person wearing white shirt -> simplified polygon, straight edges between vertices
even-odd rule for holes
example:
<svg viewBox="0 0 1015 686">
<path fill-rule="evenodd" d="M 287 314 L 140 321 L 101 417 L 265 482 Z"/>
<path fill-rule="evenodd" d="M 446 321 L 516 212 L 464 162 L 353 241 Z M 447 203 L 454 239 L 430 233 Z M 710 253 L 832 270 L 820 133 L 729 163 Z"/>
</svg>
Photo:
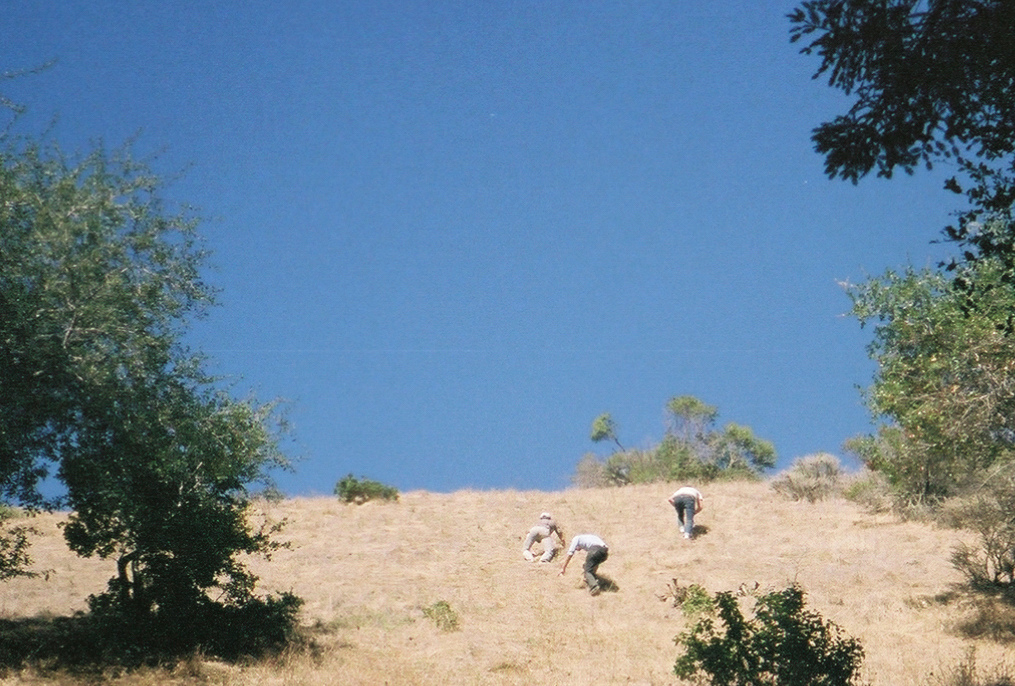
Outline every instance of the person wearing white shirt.
<svg viewBox="0 0 1015 686">
<path fill-rule="evenodd" d="M 677 490 L 666 501 L 675 508 L 680 529 L 686 539 L 692 539 L 694 532 L 694 516 L 703 510 L 703 496 L 696 488 L 685 486 Z"/>
<path fill-rule="evenodd" d="M 586 550 L 586 558 L 583 568 L 584 578 L 592 596 L 598 595 L 602 589 L 601 580 L 596 573 L 600 564 L 608 558 L 608 546 L 599 536 L 589 533 L 576 535 L 572 540 L 559 575 L 563 576 L 571 559 L 578 550 Z"/>
</svg>

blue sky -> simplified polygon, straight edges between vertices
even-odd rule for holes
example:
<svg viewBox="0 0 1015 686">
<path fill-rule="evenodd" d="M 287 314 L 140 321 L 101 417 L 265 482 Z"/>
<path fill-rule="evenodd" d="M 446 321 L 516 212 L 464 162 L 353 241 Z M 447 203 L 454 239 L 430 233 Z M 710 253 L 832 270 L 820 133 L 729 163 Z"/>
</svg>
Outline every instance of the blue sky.
<svg viewBox="0 0 1015 686">
<path fill-rule="evenodd" d="M 588 440 L 592 419 L 609 411 L 625 446 L 646 447 L 661 439 L 666 400 L 688 393 L 720 408 L 719 424 L 735 420 L 775 443 L 782 467 L 811 452 L 841 453 L 842 441 L 871 427 L 856 387 L 868 385 L 874 368 L 863 350 L 871 334 L 843 314 L 850 305 L 838 281 L 863 279 L 893 266 L 933 264 L 950 250 L 933 244 L 956 201 L 940 187 L 948 169 L 853 185 L 826 179 L 808 136 L 813 127 L 849 106 L 845 97 L 810 77 L 818 64 L 788 42 L 790 2 L 334 2 L 199 2 L 11 0 L 0 23 L 0 71 L 57 62 L 42 74 L 0 82 L 5 95 L 30 107 L 20 129 L 43 131 L 70 151 L 135 139 L 134 150 L 172 181 L 164 195 L 199 207 L 222 304 L 194 326 L 192 341 L 242 393 L 288 398 L 297 471 L 278 481 L 291 494 L 331 493 L 337 479 L 350 472 L 407 490 L 481 488 L 560 489 L 584 453 L 609 450 Z"/>
</svg>

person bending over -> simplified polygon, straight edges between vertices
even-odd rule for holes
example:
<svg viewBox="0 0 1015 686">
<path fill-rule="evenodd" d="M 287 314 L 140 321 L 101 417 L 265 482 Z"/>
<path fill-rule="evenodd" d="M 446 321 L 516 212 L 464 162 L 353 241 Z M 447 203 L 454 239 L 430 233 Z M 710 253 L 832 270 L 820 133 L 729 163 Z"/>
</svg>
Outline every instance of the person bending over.
<svg viewBox="0 0 1015 686">
<path fill-rule="evenodd" d="M 600 537 L 594 534 L 587 533 L 575 536 L 572 540 L 559 575 L 564 576 L 568 565 L 577 550 L 586 550 L 586 556 L 583 568 L 584 578 L 592 596 L 598 595 L 602 589 L 602 581 L 596 573 L 599 567 L 608 557 L 608 546 Z"/>
</svg>

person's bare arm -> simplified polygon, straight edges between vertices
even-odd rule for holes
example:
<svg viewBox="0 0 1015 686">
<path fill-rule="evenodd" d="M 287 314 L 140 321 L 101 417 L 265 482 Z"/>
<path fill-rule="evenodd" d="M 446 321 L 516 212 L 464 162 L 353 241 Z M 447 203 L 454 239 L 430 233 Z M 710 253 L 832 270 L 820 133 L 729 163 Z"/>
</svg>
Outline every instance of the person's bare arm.
<svg viewBox="0 0 1015 686">
<path fill-rule="evenodd" d="M 568 565 L 570 561 L 573 556 L 573 553 L 569 553 L 566 557 L 564 561 L 563 565 L 559 573 L 560 576 L 564 576 Z"/>
<path fill-rule="evenodd" d="M 696 502 L 695 515 L 703 510 L 703 498 L 698 498 L 697 497 Z"/>
</svg>

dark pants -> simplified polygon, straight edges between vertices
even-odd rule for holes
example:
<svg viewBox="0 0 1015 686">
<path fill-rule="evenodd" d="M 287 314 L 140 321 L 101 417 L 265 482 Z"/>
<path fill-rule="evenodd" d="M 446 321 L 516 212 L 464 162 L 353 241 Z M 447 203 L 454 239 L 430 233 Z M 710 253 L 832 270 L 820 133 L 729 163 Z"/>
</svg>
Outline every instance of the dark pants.
<svg viewBox="0 0 1015 686">
<path fill-rule="evenodd" d="M 583 567 L 584 577 L 587 584 L 590 589 L 594 589 L 598 587 L 599 583 L 599 579 L 596 572 L 600 564 L 606 560 L 608 556 L 608 548 L 600 546 L 593 546 L 587 550 L 586 558 Z"/>
<path fill-rule="evenodd" d="M 679 523 L 687 534 L 693 534 L 694 516 L 696 501 L 693 495 L 682 495 L 677 498 L 674 505 Z"/>
</svg>

